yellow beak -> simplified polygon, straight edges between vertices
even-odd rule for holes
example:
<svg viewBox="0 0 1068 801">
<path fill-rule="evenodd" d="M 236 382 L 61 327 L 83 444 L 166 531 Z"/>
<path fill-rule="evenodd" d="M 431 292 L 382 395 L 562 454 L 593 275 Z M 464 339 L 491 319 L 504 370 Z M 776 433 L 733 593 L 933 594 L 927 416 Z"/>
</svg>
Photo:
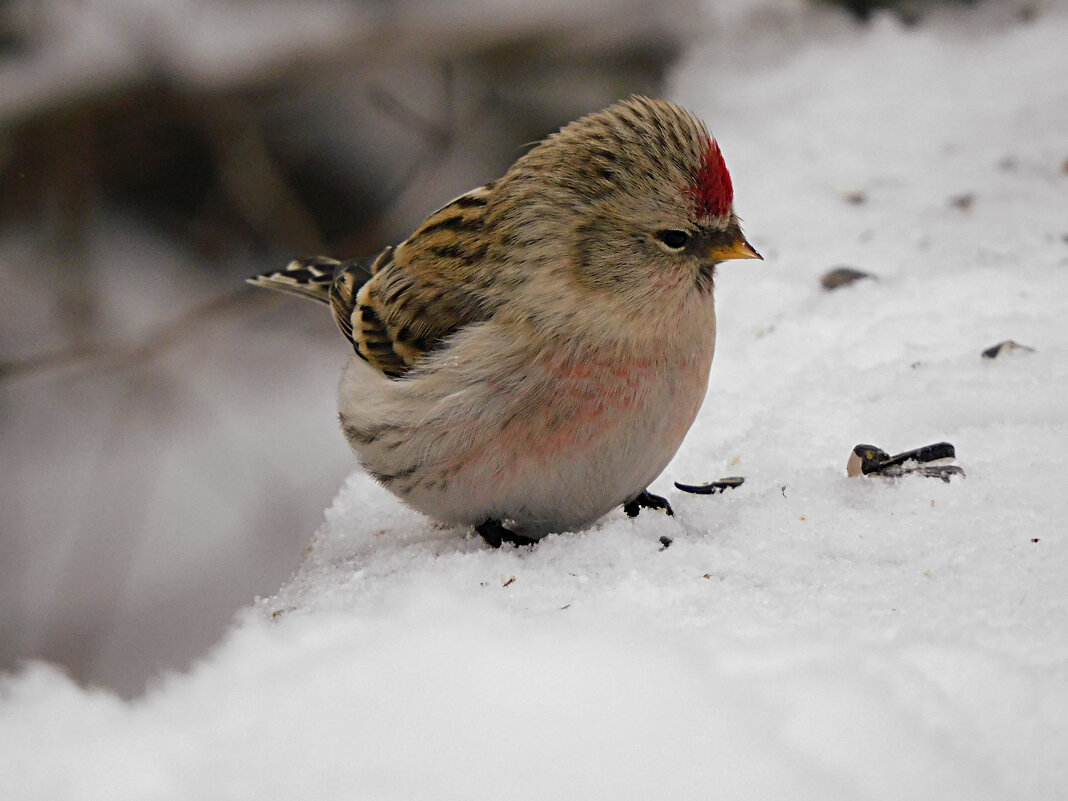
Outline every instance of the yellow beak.
<svg viewBox="0 0 1068 801">
<path fill-rule="evenodd" d="M 756 251 L 739 231 L 733 240 L 725 244 L 719 244 L 710 250 L 709 255 L 717 262 L 740 259 L 754 259 L 763 260 L 762 256 Z"/>
</svg>

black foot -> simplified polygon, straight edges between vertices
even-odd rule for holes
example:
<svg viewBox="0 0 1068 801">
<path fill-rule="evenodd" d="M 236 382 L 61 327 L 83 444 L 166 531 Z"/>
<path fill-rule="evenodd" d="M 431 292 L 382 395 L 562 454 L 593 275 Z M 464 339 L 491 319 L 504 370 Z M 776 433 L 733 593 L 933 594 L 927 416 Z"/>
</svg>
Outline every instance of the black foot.
<svg viewBox="0 0 1068 801">
<path fill-rule="evenodd" d="M 623 504 L 623 510 L 630 517 L 636 517 L 642 508 L 655 509 L 664 509 L 668 515 L 673 517 L 674 513 L 668 501 L 663 497 L 652 494 L 647 491 L 642 491 L 639 495 Z"/>
<path fill-rule="evenodd" d="M 537 544 L 537 540 L 511 531 L 499 521 L 491 519 L 475 526 L 476 531 L 492 548 L 500 548 L 503 543 L 508 543 L 517 547 Z"/>
</svg>

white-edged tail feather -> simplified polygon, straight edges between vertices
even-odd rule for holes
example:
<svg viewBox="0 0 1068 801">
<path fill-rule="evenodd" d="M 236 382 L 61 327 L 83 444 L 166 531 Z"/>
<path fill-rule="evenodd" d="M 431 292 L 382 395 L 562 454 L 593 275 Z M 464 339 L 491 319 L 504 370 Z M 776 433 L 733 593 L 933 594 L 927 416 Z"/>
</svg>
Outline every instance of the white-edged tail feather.
<svg viewBox="0 0 1068 801">
<path fill-rule="evenodd" d="M 341 262 L 325 257 L 293 259 L 284 269 L 260 274 L 246 279 L 249 284 L 292 294 L 324 303 L 330 303 L 330 289 L 334 281 L 335 273 Z"/>
</svg>

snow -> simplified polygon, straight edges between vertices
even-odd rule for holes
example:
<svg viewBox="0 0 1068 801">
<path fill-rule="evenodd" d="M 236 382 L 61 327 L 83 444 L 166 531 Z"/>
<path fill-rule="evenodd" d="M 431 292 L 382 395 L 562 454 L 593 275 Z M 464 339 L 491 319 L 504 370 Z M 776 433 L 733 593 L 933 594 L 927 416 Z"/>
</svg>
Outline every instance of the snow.
<svg viewBox="0 0 1068 801">
<path fill-rule="evenodd" d="M 830 13 L 794 9 L 791 25 L 767 27 L 767 16 L 736 4 L 724 29 L 679 65 L 670 95 L 708 119 L 730 166 L 747 234 L 767 260 L 723 265 L 718 282 L 719 340 L 708 400 L 683 449 L 653 489 L 670 498 L 677 516 L 611 514 L 590 531 L 549 537 L 534 549 L 490 549 L 461 530 L 438 527 L 405 508 L 358 471 L 345 482 L 293 580 L 243 613 L 220 644 L 188 672 L 167 674 L 133 702 L 75 684 L 49 665 L 33 664 L 0 682 L 0 798 L 391 798 L 1056 799 L 1068 793 L 1068 547 L 1062 454 L 1068 442 L 1068 141 L 1066 9 L 1044 6 L 1032 23 L 1001 19 L 1004 9 L 946 12 L 914 30 L 883 16 L 861 29 Z M 954 442 L 965 480 L 846 478 L 844 466 L 854 444 L 867 441 L 894 452 L 941 440 Z M 698 483 L 737 473 L 744 486 L 721 496 L 683 496 L 670 482 Z M 877 275 L 831 293 L 820 288 L 819 275 L 840 264 Z M 987 361 L 979 352 L 1008 337 L 1036 349 Z"/>
</svg>

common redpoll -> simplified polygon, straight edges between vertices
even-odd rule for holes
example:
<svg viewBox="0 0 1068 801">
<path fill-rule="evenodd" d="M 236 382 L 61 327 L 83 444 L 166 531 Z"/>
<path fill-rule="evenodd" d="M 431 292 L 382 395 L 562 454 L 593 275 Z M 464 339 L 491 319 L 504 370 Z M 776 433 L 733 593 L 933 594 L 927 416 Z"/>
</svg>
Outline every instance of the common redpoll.
<svg viewBox="0 0 1068 801">
<path fill-rule="evenodd" d="M 633 516 L 641 507 L 671 509 L 665 500 L 646 491 L 678 450 L 704 399 L 715 343 L 713 284 L 716 264 L 729 259 L 761 258 L 742 234 L 733 207 L 733 187 L 718 145 L 698 118 L 670 102 L 633 97 L 567 125 L 522 156 L 500 179 L 470 191 L 433 213 L 401 245 L 384 249 L 373 261 L 295 260 L 283 270 L 250 278 L 251 283 L 329 302 L 338 326 L 356 349 L 339 382 L 339 414 L 342 431 L 367 472 L 410 506 L 444 523 L 473 525 L 490 544 L 531 542 L 547 533 L 582 529 L 621 504 Z"/>
</svg>

